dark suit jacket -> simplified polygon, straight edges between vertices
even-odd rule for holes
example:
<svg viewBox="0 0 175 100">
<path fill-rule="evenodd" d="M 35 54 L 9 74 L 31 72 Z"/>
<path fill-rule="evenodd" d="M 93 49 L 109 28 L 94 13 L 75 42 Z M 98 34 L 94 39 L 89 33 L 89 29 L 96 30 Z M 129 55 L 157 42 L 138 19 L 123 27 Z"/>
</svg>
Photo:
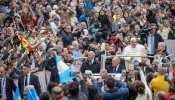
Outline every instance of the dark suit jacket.
<svg viewBox="0 0 175 100">
<path fill-rule="evenodd" d="M 15 93 L 16 87 L 16 86 L 13 80 L 14 79 L 12 79 L 8 77 L 6 77 L 6 95 L 8 100 L 12 100 L 13 96 L 13 90 Z"/>
<path fill-rule="evenodd" d="M 111 65 L 110 65 L 106 67 L 106 69 L 108 72 L 109 73 L 114 73 L 113 68 L 115 68 Z M 122 73 L 122 70 L 126 69 L 125 66 L 121 65 L 117 66 L 119 67 L 116 73 Z"/>
<path fill-rule="evenodd" d="M 101 55 L 104 55 L 105 54 L 105 50 L 104 50 L 100 52 L 98 56 L 98 61 L 101 61 Z"/>
<path fill-rule="evenodd" d="M 59 83 L 60 81 L 58 73 L 58 70 L 56 66 L 51 69 L 51 73 L 50 82 L 52 82 Z"/>
<path fill-rule="evenodd" d="M 93 74 L 94 73 L 99 73 L 100 71 L 101 66 L 100 62 L 95 59 L 94 60 L 94 61 L 91 67 L 89 64 L 89 61 L 87 60 L 84 62 L 83 63 L 80 70 L 81 70 L 82 73 L 85 73 L 86 70 L 91 70 Z"/>
<path fill-rule="evenodd" d="M 158 48 L 158 43 L 160 42 L 164 42 L 163 37 L 162 39 L 161 35 L 156 33 L 155 35 L 154 33 L 154 38 L 155 50 Z M 147 39 L 148 41 L 148 36 Z M 146 41 L 146 43 L 147 43 L 147 42 Z"/>
<path fill-rule="evenodd" d="M 41 93 L 41 88 L 38 76 L 37 76 L 32 73 L 30 73 L 30 80 L 29 85 L 33 85 L 36 90 L 37 94 L 40 95 Z M 25 76 L 24 74 L 20 76 L 18 80 L 18 84 L 21 95 L 22 99 L 23 97 L 24 84 L 24 80 Z"/>
</svg>

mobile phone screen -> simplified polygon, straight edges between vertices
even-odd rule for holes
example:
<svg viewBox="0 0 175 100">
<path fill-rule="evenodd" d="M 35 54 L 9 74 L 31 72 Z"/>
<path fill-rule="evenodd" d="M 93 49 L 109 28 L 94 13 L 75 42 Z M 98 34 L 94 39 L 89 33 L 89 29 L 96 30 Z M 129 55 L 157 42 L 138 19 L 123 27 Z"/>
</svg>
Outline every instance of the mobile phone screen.
<svg viewBox="0 0 175 100">
<path fill-rule="evenodd" d="M 135 68 L 139 66 L 139 61 L 135 60 L 137 61 L 134 61 L 134 69 L 137 70 L 137 68 Z"/>
<path fill-rule="evenodd" d="M 164 73 L 164 78 L 166 81 L 169 75 L 168 73 Z"/>
<path fill-rule="evenodd" d="M 122 76 L 125 77 L 126 75 L 126 70 L 122 70 Z"/>
<path fill-rule="evenodd" d="M 170 67 L 170 64 L 168 63 L 164 63 L 163 62 L 162 67 L 168 67 L 166 68 Z"/>
</svg>

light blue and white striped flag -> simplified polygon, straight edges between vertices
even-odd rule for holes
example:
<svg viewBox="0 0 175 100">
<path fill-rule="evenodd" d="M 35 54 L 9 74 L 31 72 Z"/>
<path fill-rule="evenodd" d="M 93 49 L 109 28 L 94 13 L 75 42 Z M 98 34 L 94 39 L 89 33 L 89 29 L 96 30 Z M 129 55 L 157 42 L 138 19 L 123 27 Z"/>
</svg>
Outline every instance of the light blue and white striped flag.
<svg viewBox="0 0 175 100">
<path fill-rule="evenodd" d="M 67 64 L 66 64 L 62 61 L 58 55 L 55 55 L 56 63 L 58 71 L 58 72 L 60 79 L 60 83 L 64 83 L 69 81 L 76 77 L 76 75 L 72 76 L 70 75 L 72 71 Z"/>
<path fill-rule="evenodd" d="M 31 90 L 28 88 L 27 87 L 27 92 L 28 100 L 39 100 L 39 98 L 36 92 L 35 88 Z"/>
<path fill-rule="evenodd" d="M 20 92 L 19 91 L 19 87 L 17 85 L 15 93 L 14 100 L 21 100 Z"/>
</svg>

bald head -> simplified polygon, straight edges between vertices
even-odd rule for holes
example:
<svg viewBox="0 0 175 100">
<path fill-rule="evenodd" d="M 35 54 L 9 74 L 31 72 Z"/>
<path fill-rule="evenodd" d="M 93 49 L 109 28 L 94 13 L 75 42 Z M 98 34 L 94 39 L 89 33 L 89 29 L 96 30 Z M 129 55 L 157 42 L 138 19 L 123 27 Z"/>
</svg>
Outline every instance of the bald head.
<svg viewBox="0 0 175 100">
<path fill-rule="evenodd" d="M 62 88 L 58 86 L 56 86 L 52 89 L 52 93 L 55 98 L 57 98 L 62 92 Z"/>
<path fill-rule="evenodd" d="M 162 91 L 159 91 L 156 96 L 156 99 L 159 100 L 164 100 L 166 95 L 166 93 Z"/>
<path fill-rule="evenodd" d="M 117 57 L 114 57 L 112 60 L 112 65 L 113 67 L 117 67 L 119 65 L 120 61 L 121 60 Z"/>
<path fill-rule="evenodd" d="M 94 59 L 95 55 L 96 54 L 92 51 L 89 51 L 88 54 L 88 60 L 90 60 Z"/>
<path fill-rule="evenodd" d="M 137 42 L 136 38 L 131 38 L 130 40 L 130 44 L 134 49 L 136 47 L 137 43 Z"/>
<path fill-rule="evenodd" d="M 148 60 L 147 54 L 142 54 L 141 57 L 141 61 L 144 63 L 146 63 Z"/>
</svg>

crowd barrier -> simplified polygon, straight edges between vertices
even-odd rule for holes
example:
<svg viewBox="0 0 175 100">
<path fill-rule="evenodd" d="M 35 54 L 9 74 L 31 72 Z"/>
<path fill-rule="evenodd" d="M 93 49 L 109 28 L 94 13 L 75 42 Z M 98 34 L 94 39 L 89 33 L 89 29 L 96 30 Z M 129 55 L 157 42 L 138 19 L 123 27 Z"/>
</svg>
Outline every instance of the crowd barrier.
<svg viewBox="0 0 175 100">
<path fill-rule="evenodd" d="M 167 52 L 170 54 L 172 54 L 174 55 L 170 57 L 171 60 L 175 60 L 175 40 L 165 40 Z"/>
</svg>

